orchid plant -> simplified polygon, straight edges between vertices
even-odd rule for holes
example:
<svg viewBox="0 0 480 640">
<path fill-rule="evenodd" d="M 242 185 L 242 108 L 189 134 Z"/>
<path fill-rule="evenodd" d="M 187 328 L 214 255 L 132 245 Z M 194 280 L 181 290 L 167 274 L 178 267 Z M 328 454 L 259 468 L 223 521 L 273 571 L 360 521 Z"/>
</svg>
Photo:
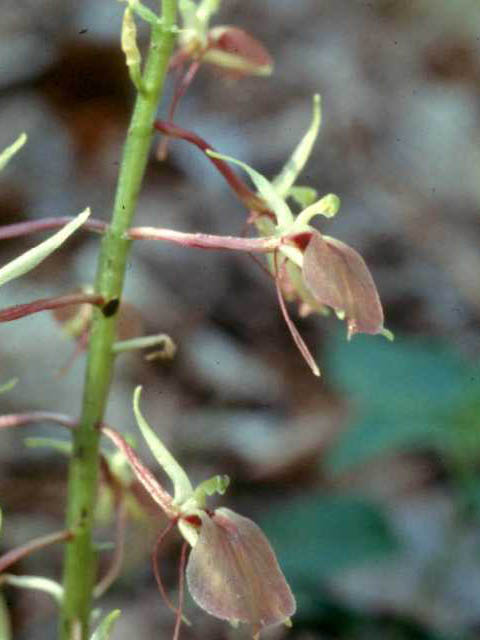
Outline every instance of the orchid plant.
<svg viewBox="0 0 480 640">
<path fill-rule="evenodd" d="M 72 442 L 35 442 L 35 446 L 47 445 L 70 456 L 66 527 L 0 556 L 0 583 L 48 592 L 61 608 L 60 635 L 62 640 L 108 640 L 119 612 L 115 611 L 104 617 L 91 636 L 92 600 L 102 595 L 121 571 L 126 520 L 142 507 L 135 500 L 141 486 L 168 518 L 170 524 L 159 538 L 154 553 L 154 572 L 160 590 L 164 593 L 157 562 L 157 551 L 166 534 L 176 526 L 184 539 L 180 562 L 180 596 L 176 614 L 174 639 L 178 638 L 183 615 L 183 586 L 185 578 L 194 601 L 208 613 L 232 624 L 248 623 L 255 638 L 267 627 L 289 623 L 297 605 L 268 541 L 255 523 L 227 508 L 209 508 L 207 499 L 217 493 L 223 495 L 230 481 L 227 476 L 215 476 L 196 487 L 144 418 L 140 409 L 140 387 L 135 390 L 133 407 L 138 427 L 160 466 L 174 487 L 171 495 L 142 462 L 125 436 L 103 422 L 117 355 L 127 350 L 157 348 L 146 357 L 174 357 L 176 346 L 166 334 L 143 336 L 138 324 L 133 335 L 122 333 L 122 317 L 131 311 L 122 297 L 128 254 L 134 240 L 158 240 L 206 250 L 224 249 L 266 255 L 266 266 L 274 280 L 280 307 L 293 339 L 315 376 L 321 372 L 288 312 L 287 301 L 298 301 L 300 314 L 333 312 L 347 324 L 347 338 L 359 332 L 392 336 L 384 327 L 383 311 L 372 276 L 359 253 L 341 241 L 321 233 L 311 222 L 318 216 L 329 218 L 338 212 L 341 200 L 331 193 L 320 198 L 313 188 L 295 184 L 312 151 L 321 126 L 320 96 L 314 96 L 311 124 L 278 176 L 271 181 L 240 160 L 218 153 L 202 137 L 173 123 L 176 107 L 203 62 L 230 74 L 266 76 L 274 69 L 272 59 L 261 43 L 236 26 L 209 26 L 220 5 L 220 0 L 178 0 L 160 0 L 161 16 L 137 0 L 123 0 L 126 5 L 123 18 L 121 45 L 132 84 L 136 90 L 135 106 L 124 149 L 111 222 L 92 219 L 89 207 L 75 217 L 54 217 L 0 227 L 0 239 L 56 230 L 52 236 L 0 268 L 0 286 L 29 272 L 65 243 L 80 228 L 102 237 L 94 286 L 0 310 L 0 322 L 7 322 L 49 309 L 78 342 L 77 352 L 88 350 L 81 415 L 78 419 L 48 411 L 33 411 L 0 416 L 0 430 L 48 420 L 68 429 Z M 167 139 L 181 138 L 197 146 L 223 175 L 248 212 L 247 222 L 255 227 L 258 237 L 217 236 L 150 227 L 133 227 L 132 222 L 155 128 Z M 63 584 L 38 576 L 13 576 L 4 571 L 24 556 L 59 542 L 66 543 Z M 116 520 L 116 547 L 111 566 L 103 578 L 96 580 L 96 551 L 93 540 L 98 495 L 106 495 L 112 507 L 105 512 Z M 167 120 L 155 120 L 167 70 L 180 72 Z M 145 61 L 137 41 L 136 18 L 145 21 L 150 27 L 150 44 Z M 0 155 L 0 171 L 26 141 L 24 133 Z M 119 449 L 113 457 L 100 448 L 102 434 Z M 242 168 L 256 188 L 250 188 L 230 166 Z M 0 393 L 10 390 L 15 381 L 0 385 Z M 175 24 L 178 8 L 182 24 Z"/>
</svg>

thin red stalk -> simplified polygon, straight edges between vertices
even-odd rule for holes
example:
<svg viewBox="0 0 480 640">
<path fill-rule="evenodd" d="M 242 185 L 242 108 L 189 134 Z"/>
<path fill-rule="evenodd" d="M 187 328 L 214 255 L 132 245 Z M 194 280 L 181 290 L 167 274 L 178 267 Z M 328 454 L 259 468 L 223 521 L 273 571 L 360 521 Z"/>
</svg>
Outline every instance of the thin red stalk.
<svg viewBox="0 0 480 640">
<path fill-rule="evenodd" d="M 166 537 L 174 527 L 176 524 L 176 520 L 171 520 L 167 526 L 157 539 L 152 554 L 152 565 L 155 579 L 162 598 L 170 609 L 178 616 L 179 611 L 171 601 L 167 594 L 161 578 L 160 571 L 158 565 L 158 552 Z"/>
<path fill-rule="evenodd" d="M 128 237 L 132 239 L 138 239 L 159 240 L 181 245 L 186 247 L 204 249 L 241 251 L 261 253 L 269 253 L 275 250 L 285 239 L 274 237 L 246 238 L 230 236 L 222 236 L 198 233 L 187 233 L 166 229 L 151 227 L 138 227 L 132 228 L 128 231 Z"/>
<path fill-rule="evenodd" d="M 283 269 L 283 263 L 279 268 L 277 262 L 277 253 L 275 253 L 275 269 L 276 273 L 275 282 L 277 295 L 282 313 L 288 328 L 296 345 L 309 367 L 316 376 L 320 376 L 320 371 L 311 353 L 291 318 L 283 297 L 279 276 L 279 269 Z"/>
<path fill-rule="evenodd" d="M 184 601 L 184 580 L 186 560 L 186 556 L 188 545 L 189 544 L 185 541 L 182 546 L 181 553 L 179 568 L 179 597 L 176 621 L 174 633 L 173 640 L 178 640 L 182 618 L 182 613 Z"/>
<path fill-rule="evenodd" d="M 66 374 L 73 364 L 78 356 L 84 351 L 86 350 L 88 344 L 89 330 L 87 327 L 83 332 L 78 338 L 76 342 L 74 351 L 68 359 L 66 363 L 60 368 L 55 377 L 59 378 Z"/>
<path fill-rule="evenodd" d="M 167 136 L 181 139 L 191 143 L 198 147 L 215 166 L 223 176 L 233 191 L 247 208 L 255 210 L 256 212 L 268 214 L 270 211 L 265 202 L 248 187 L 235 173 L 226 162 L 217 158 L 212 158 L 205 153 L 209 150 L 214 151 L 216 150 L 203 139 L 194 133 L 169 122 L 161 120 L 157 120 L 154 124 L 155 128 L 162 133 Z"/>
<path fill-rule="evenodd" d="M 169 519 L 176 519 L 178 514 L 177 510 L 173 507 L 173 498 L 159 483 L 153 475 L 142 463 L 135 452 L 121 435 L 113 429 L 103 424 L 102 423 L 101 432 L 108 437 L 125 456 L 137 478 L 151 497 L 162 509 Z"/>
<path fill-rule="evenodd" d="M 12 306 L 0 311 L 0 323 L 12 321 L 18 319 L 43 311 L 56 309 L 71 305 L 90 304 L 101 307 L 105 302 L 104 298 L 97 294 L 78 293 L 61 296 L 39 299 L 32 302 Z"/>
<path fill-rule="evenodd" d="M 104 594 L 116 579 L 120 573 L 124 558 L 125 540 L 125 534 L 127 519 L 127 509 L 125 499 L 120 498 L 117 507 L 115 533 L 115 548 L 111 562 L 109 567 L 103 578 L 99 581 L 94 590 L 94 597 L 97 598 Z"/>
<path fill-rule="evenodd" d="M 0 416 L 0 430 L 6 428 L 23 426 L 30 423 L 47 422 L 53 422 L 72 430 L 77 426 L 77 422 L 71 417 L 67 415 L 45 411 L 34 411 L 18 414 L 6 414 Z"/>
<path fill-rule="evenodd" d="M 55 229 L 62 227 L 74 219 L 72 216 L 65 216 L 61 217 L 50 217 L 37 220 L 0 226 L 0 240 L 12 238 Z M 82 226 L 81 229 L 102 234 L 107 230 L 108 225 L 102 221 L 89 218 Z"/>
<path fill-rule="evenodd" d="M 57 542 L 71 540 L 73 537 L 72 532 L 64 529 L 63 531 L 57 532 L 40 537 L 10 551 L 0 557 L 0 574 L 6 570 L 6 569 L 20 560 L 34 552 L 42 549 Z"/>
<path fill-rule="evenodd" d="M 170 105 L 168 115 L 168 120 L 170 124 L 173 124 L 174 115 L 180 101 L 194 78 L 200 67 L 200 60 L 194 60 L 191 64 L 186 73 L 177 81 L 173 98 Z M 168 137 L 163 137 L 159 146 L 157 157 L 161 160 L 166 160 L 168 149 Z"/>
</svg>

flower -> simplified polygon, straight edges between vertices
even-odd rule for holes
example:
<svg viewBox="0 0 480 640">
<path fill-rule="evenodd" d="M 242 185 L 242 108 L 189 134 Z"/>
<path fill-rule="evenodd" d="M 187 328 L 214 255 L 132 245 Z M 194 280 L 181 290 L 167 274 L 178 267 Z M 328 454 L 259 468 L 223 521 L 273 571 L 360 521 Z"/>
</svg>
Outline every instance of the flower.
<svg viewBox="0 0 480 640">
<path fill-rule="evenodd" d="M 223 25 L 210 28 L 210 19 L 219 8 L 220 0 L 201 0 L 198 4 L 192 0 L 181 0 L 178 7 L 183 22 L 178 37 L 179 47 L 170 60 L 169 69 L 180 72 L 177 81 L 168 115 L 168 121 L 172 122 L 178 105 L 200 68 L 201 63 L 205 62 L 233 76 L 269 76 L 273 69 L 273 61 L 269 53 L 261 43 L 242 29 L 229 25 Z M 165 139 L 160 145 L 157 152 L 158 159 L 165 159 L 167 154 L 167 144 Z M 187 61 L 189 65 L 184 74 L 183 69 Z"/>
<path fill-rule="evenodd" d="M 179 7 L 183 25 L 179 35 L 179 47 L 170 64 L 171 69 L 182 66 L 186 60 L 209 63 L 225 70 L 237 73 L 241 75 L 256 75 L 263 76 L 271 74 L 273 67 L 272 59 L 262 44 L 240 28 L 224 25 L 210 28 L 209 24 L 212 16 L 219 8 L 220 0 L 203 0 L 197 4 L 192 0 L 181 0 Z"/>
<path fill-rule="evenodd" d="M 313 102 L 313 115 L 311 125 L 279 175 L 271 182 L 246 164 L 233 158 L 210 151 L 206 152 L 211 158 L 238 165 L 248 174 L 270 211 L 270 215 L 252 210 L 249 221 L 254 223 L 262 236 L 282 238 L 281 242 L 269 264 L 275 278 L 280 306 L 288 327 L 296 344 L 314 373 L 320 375 L 318 367 L 290 317 L 283 296 L 290 300 L 299 299 L 301 315 L 314 311 L 325 313 L 329 307 L 347 324 L 347 335 L 349 339 L 356 333 L 381 334 L 391 338 L 391 333 L 385 329 L 383 311 L 374 281 L 362 257 L 351 247 L 339 240 L 322 234 L 310 224 L 315 216 L 333 217 L 339 211 L 340 199 L 332 193 L 317 200 L 316 191 L 308 187 L 294 185 L 310 154 L 319 131 L 321 121 L 320 98 L 317 94 Z M 295 216 L 287 202 L 290 197 L 302 206 L 302 210 Z"/>
<path fill-rule="evenodd" d="M 192 597 L 199 606 L 212 615 L 236 625 L 240 622 L 251 625 L 255 638 L 266 627 L 283 623 L 289 625 L 296 608 L 295 601 L 267 538 L 254 522 L 226 508 L 207 509 L 206 499 L 215 493 L 224 494 L 229 484 L 228 476 L 214 476 L 194 489 L 186 473 L 155 434 L 141 413 L 139 406 L 141 387 L 137 387 L 134 394 L 134 412 L 139 427 L 154 456 L 174 484 L 174 496 L 170 495 L 157 481 L 120 434 L 105 425 L 101 430 L 125 455 L 136 477 L 169 518 L 172 524 L 177 524 L 180 533 L 192 548 L 186 568 L 187 583 Z M 181 611 L 177 611 L 177 624 L 176 637 L 181 619 Z"/>
</svg>

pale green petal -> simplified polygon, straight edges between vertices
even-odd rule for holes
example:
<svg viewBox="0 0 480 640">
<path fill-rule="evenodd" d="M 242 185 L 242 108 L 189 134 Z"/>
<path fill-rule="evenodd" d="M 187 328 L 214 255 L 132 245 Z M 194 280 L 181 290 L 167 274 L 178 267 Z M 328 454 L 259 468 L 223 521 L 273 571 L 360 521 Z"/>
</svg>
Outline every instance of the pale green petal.
<svg viewBox="0 0 480 640">
<path fill-rule="evenodd" d="M 202 0 L 200 3 L 196 12 L 196 15 L 199 21 L 207 28 L 210 20 L 211 16 L 219 10 L 221 0 Z"/>
<path fill-rule="evenodd" d="M 311 222 L 312 218 L 318 215 L 321 215 L 328 218 L 334 217 L 340 208 L 340 198 L 334 194 L 328 194 L 312 204 L 302 211 L 296 218 L 295 225 L 299 227 L 303 225 L 307 225 Z"/>
<path fill-rule="evenodd" d="M 182 18 L 183 27 L 189 29 L 193 29 L 197 20 L 196 16 L 197 8 L 196 4 L 191 0 L 180 0 L 179 3 L 178 8 Z"/>
<path fill-rule="evenodd" d="M 314 203 L 318 196 L 318 193 L 316 189 L 306 186 L 294 186 L 289 189 L 287 196 L 292 198 L 302 209 L 304 209 Z"/>
<path fill-rule="evenodd" d="M 121 610 L 117 609 L 110 612 L 101 622 L 91 637 L 91 640 L 109 640 L 114 624 L 117 620 L 121 614 Z"/>
<path fill-rule="evenodd" d="M 71 456 L 73 447 L 71 442 L 57 438 L 45 437 L 29 437 L 24 439 L 25 446 L 32 448 L 48 448 L 61 454 L 67 456 Z"/>
<path fill-rule="evenodd" d="M 133 398 L 133 408 L 137 423 L 152 453 L 157 461 L 171 480 L 174 486 L 174 499 L 177 504 L 181 504 L 193 494 L 193 488 L 185 472 L 163 444 L 152 429 L 148 424 L 140 411 L 139 404 L 142 387 L 138 386 L 135 390 Z"/>
<path fill-rule="evenodd" d="M 304 167 L 310 155 L 321 125 L 321 102 L 319 94 L 315 94 L 313 98 L 313 111 L 312 120 L 309 128 L 278 176 L 273 180 L 273 184 L 280 196 L 286 197 L 290 189 L 295 182 L 298 176 Z"/>
<path fill-rule="evenodd" d="M 13 389 L 18 382 L 18 378 L 13 378 L 9 380 L 1 385 L 0 386 L 0 394 L 1 394 L 10 390 Z"/>
<path fill-rule="evenodd" d="M 293 222 L 293 215 L 285 201 L 279 194 L 275 187 L 263 176 L 246 164 L 231 157 L 227 156 L 208 150 L 206 153 L 211 157 L 223 160 L 239 166 L 245 170 L 252 180 L 261 196 L 275 215 L 279 226 L 289 228 Z"/>
<path fill-rule="evenodd" d="M 65 242 L 87 219 L 91 212 L 89 208 L 87 208 L 59 231 L 55 234 L 37 246 L 27 251 L 10 262 L 0 269 L 0 286 L 15 278 L 20 277 L 34 268 Z"/>
<path fill-rule="evenodd" d="M 15 142 L 6 148 L 0 155 L 0 170 L 1 172 L 10 160 L 21 148 L 26 143 L 27 139 L 27 135 L 23 132 L 15 141 Z"/>
<path fill-rule="evenodd" d="M 0 584 L 7 584 L 19 588 L 21 588 L 42 591 L 52 597 L 59 605 L 62 603 L 63 595 L 63 589 L 61 585 L 53 580 L 38 576 L 3 574 L 0 577 Z"/>
<path fill-rule="evenodd" d="M 224 495 L 230 483 L 230 478 L 226 475 L 216 475 L 206 480 L 196 487 L 193 497 L 199 506 L 205 505 L 206 497 L 214 495 L 216 493 Z"/>
</svg>

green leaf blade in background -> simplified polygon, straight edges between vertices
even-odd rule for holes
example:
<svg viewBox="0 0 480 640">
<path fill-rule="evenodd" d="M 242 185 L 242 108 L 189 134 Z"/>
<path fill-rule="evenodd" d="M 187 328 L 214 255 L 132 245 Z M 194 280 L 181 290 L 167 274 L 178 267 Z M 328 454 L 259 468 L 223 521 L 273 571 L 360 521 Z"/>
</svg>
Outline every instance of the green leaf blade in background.
<svg viewBox="0 0 480 640">
<path fill-rule="evenodd" d="M 288 502 L 279 511 L 270 511 L 260 523 L 271 542 L 281 565 L 292 585 L 294 592 L 296 587 L 301 588 L 302 583 L 317 583 L 343 570 L 361 566 L 392 555 L 400 550 L 400 544 L 391 527 L 385 512 L 375 503 L 355 495 L 330 495 L 325 493 L 306 497 Z"/>
</svg>

